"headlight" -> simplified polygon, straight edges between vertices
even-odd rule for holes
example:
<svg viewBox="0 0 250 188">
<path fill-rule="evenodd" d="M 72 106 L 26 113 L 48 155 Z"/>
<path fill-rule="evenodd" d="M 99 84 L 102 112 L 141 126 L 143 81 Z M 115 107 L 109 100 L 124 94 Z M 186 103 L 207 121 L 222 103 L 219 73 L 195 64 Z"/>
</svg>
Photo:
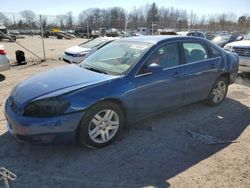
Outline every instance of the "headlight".
<svg viewBox="0 0 250 188">
<path fill-rule="evenodd" d="M 235 51 L 233 47 L 229 45 L 225 45 L 224 48 L 226 50 L 233 52 Z"/>
<path fill-rule="evenodd" d="M 76 54 L 73 56 L 78 57 L 83 57 L 87 54 L 83 53 L 78 53 L 80 54 Z"/>
<path fill-rule="evenodd" d="M 66 101 L 61 99 L 51 98 L 52 99 L 40 100 L 34 101 L 25 106 L 23 115 L 25 116 L 36 117 L 49 117 L 62 115 L 67 109 L 70 105 L 70 103 Z"/>
</svg>

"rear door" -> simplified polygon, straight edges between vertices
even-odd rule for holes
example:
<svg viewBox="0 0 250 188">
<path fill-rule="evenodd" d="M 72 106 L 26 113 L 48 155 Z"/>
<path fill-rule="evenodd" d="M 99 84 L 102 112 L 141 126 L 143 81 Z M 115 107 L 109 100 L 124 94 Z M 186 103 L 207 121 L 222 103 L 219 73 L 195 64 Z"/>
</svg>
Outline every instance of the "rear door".
<svg viewBox="0 0 250 188">
<path fill-rule="evenodd" d="M 182 46 L 185 58 L 185 67 L 184 65 L 185 73 L 185 84 L 184 99 L 184 103 L 188 103 L 196 101 L 203 99 L 207 97 L 209 93 L 211 88 L 219 74 L 218 69 L 221 62 L 221 57 L 215 57 L 211 56 L 207 47 L 204 43 L 198 42 L 183 42 L 181 46 Z"/>
</svg>

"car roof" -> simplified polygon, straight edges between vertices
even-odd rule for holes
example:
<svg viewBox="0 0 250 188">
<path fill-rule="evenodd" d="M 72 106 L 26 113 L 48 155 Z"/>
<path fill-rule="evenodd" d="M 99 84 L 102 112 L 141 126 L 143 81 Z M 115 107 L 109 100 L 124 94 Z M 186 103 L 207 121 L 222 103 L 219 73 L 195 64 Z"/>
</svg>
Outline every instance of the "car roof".
<svg viewBox="0 0 250 188">
<path fill-rule="evenodd" d="M 184 40 L 186 39 L 201 40 L 201 38 L 189 36 L 170 35 L 148 35 L 144 36 L 137 36 L 124 38 L 119 40 L 119 41 L 123 41 L 140 42 L 151 43 L 155 44 L 161 41 L 169 39 L 184 39 Z"/>
</svg>

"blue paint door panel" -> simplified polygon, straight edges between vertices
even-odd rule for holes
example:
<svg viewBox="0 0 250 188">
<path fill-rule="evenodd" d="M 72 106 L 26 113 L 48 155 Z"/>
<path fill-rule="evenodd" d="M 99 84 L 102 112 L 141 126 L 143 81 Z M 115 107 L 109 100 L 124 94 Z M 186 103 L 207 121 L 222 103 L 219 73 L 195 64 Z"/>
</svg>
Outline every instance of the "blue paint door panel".
<svg viewBox="0 0 250 188">
<path fill-rule="evenodd" d="M 160 72 L 154 73 L 150 75 L 140 76 L 135 78 L 136 88 L 135 99 L 136 97 L 135 104 L 135 109 L 137 117 L 141 118 L 140 117 L 158 112 L 168 107 L 175 106 L 181 104 L 183 99 L 184 87 L 185 82 L 183 78 L 184 70 L 184 66 L 179 66 L 179 67 L 167 69 Z"/>
<path fill-rule="evenodd" d="M 213 59 L 208 59 L 203 61 L 187 64 L 184 66 L 185 70 L 185 86 L 184 103 L 188 103 L 202 99 L 206 98 L 208 95 L 215 81 L 218 76 L 219 75 L 218 70 L 221 60 L 221 58 L 211 58 Z"/>
</svg>

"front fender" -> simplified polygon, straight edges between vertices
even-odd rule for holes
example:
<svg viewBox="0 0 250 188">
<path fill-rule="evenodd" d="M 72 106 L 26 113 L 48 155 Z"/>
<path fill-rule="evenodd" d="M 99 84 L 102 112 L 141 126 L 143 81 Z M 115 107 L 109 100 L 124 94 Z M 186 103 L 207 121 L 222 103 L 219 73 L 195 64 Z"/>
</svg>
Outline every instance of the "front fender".
<svg viewBox="0 0 250 188">
<path fill-rule="evenodd" d="M 125 77 L 95 85 L 91 87 L 83 88 L 60 97 L 70 102 L 70 106 L 65 113 L 74 113 L 87 110 L 97 103 L 106 100 L 116 100 L 120 102 L 125 110 L 126 116 L 131 116 L 128 114 L 132 113 L 133 115 L 134 105 L 134 89 L 133 82 L 128 81 Z"/>
</svg>

